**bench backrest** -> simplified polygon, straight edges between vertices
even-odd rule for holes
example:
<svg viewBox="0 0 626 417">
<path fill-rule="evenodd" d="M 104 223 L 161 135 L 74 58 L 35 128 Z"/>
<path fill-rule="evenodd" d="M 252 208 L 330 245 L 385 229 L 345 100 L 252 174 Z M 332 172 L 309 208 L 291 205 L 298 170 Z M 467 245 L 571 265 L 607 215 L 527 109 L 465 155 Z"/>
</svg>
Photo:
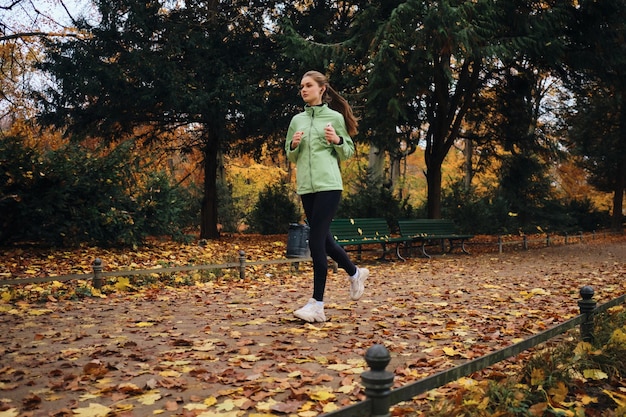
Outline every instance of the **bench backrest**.
<svg viewBox="0 0 626 417">
<path fill-rule="evenodd" d="M 330 229 L 332 234 L 336 240 L 360 240 L 370 238 L 377 238 L 388 237 L 390 234 L 389 226 L 385 218 L 357 218 L 353 219 L 345 218 L 337 218 L 332 221 Z"/>
<path fill-rule="evenodd" d="M 401 236 L 422 236 L 437 235 L 452 235 L 456 234 L 456 227 L 453 221 L 448 219 L 413 219 L 409 220 L 399 220 L 398 224 Z"/>
</svg>

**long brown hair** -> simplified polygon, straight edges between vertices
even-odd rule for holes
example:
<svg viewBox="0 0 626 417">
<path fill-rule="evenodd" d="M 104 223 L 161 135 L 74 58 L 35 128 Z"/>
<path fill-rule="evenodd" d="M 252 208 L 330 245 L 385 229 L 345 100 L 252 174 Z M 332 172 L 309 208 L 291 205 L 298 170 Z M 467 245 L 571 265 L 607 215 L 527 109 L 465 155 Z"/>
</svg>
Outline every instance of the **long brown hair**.
<svg viewBox="0 0 626 417">
<path fill-rule="evenodd" d="M 322 101 L 328 104 L 330 108 L 339 112 L 343 115 L 348 133 L 351 136 L 355 136 L 358 132 L 358 120 L 354 115 L 351 107 L 347 101 L 335 90 L 331 87 L 326 76 L 318 71 L 309 71 L 304 74 L 302 78 L 307 77 L 311 77 L 318 85 L 326 87 L 322 97 Z"/>
</svg>

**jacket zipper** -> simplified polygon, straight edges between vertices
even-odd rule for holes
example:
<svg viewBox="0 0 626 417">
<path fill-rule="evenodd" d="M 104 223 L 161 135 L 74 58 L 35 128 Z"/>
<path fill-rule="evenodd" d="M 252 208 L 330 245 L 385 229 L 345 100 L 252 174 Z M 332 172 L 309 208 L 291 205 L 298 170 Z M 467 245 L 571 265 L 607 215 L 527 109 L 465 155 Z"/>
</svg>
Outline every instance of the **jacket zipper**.
<svg viewBox="0 0 626 417">
<path fill-rule="evenodd" d="M 312 149 L 313 139 L 312 135 L 315 112 L 315 108 L 311 108 L 311 117 L 309 129 L 308 147 L 309 155 L 308 162 L 309 160 L 309 172 L 311 188 L 313 192 L 317 192 L 313 179 L 312 154 Z"/>
</svg>

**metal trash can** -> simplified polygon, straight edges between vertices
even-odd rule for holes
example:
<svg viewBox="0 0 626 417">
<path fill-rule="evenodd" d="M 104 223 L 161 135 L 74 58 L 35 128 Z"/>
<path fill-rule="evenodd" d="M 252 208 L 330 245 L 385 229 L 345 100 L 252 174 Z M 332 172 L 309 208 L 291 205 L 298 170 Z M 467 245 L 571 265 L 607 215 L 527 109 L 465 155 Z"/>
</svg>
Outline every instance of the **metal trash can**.
<svg viewBox="0 0 626 417">
<path fill-rule="evenodd" d="M 289 258 L 310 257 L 310 252 L 308 244 L 309 234 L 309 226 L 305 224 L 291 223 L 288 230 L 288 238 L 286 256 Z"/>
</svg>

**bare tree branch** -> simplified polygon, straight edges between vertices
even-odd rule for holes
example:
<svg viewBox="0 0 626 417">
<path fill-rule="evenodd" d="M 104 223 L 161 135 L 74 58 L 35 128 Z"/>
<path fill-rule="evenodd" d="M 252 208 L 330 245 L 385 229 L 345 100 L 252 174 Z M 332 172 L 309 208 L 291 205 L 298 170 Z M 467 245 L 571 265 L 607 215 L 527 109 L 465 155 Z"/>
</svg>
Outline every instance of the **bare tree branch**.
<svg viewBox="0 0 626 417">
<path fill-rule="evenodd" d="M 39 32 L 22 32 L 20 33 L 15 33 L 13 34 L 0 36 L 0 42 L 17 39 L 20 39 L 30 37 L 72 37 L 76 38 L 79 37 L 79 34 L 71 33 L 61 33 Z"/>
</svg>

